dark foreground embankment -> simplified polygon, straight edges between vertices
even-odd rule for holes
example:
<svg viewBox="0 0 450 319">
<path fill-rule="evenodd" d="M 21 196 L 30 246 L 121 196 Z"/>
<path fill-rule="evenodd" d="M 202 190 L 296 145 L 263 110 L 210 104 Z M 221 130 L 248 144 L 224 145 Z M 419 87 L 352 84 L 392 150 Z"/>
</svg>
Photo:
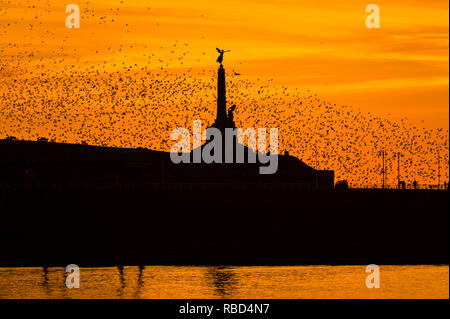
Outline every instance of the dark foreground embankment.
<svg viewBox="0 0 450 319">
<path fill-rule="evenodd" d="M 362 190 L 340 191 L 276 191 L 272 190 L 248 191 L 238 190 L 192 191 L 120 191 L 4 190 L 0 192 L 1 244 L 0 266 L 63 266 L 74 263 L 83 266 L 121 265 L 270 265 L 305 264 L 448 264 L 448 191 L 402 191 Z"/>
</svg>

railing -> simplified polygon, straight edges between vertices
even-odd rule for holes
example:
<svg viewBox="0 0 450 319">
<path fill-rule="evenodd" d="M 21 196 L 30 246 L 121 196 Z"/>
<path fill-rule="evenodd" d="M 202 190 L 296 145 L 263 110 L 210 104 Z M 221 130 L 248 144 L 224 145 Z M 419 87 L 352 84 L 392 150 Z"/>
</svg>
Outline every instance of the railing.
<svg viewBox="0 0 450 319">
<path fill-rule="evenodd" d="M 419 190 L 448 190 L 448 183 L 447 185 L 441 184 L 440 185 L 434 184 L 424 184 L 416 183 L 418 184 L 411 183 L 409 184 L 405 184 L 404 186 L 396 184 L 385 184 L 384 189 L 397 189 L 401 190 L 405 189 L 412 190 L 416 189 Z M 355 189 L 383 189 L 383 186 L 380 184 L 373 184 L 369 185 L 359 185 L 361 186 L 355 185 L 351 186 L 348 188 Z"/>
<path fill-rule="evenodd" d="M 317 190 L 316 185 L 312 183 L 213 183 L 179 183 L 175 182 L 161 183 L 117 182 L 97 182 L 81 183 L 71 182 L 65 185 L 61 183 L 24 183 L 9 185 L 0 181 L 0 189 L 8 189 L 12 190 L 19 189 L 42 190 L 62 190 L 66 189 L 75 190 L 108 190 L 141 191 L 164 190 L 168 191 L 201 190 L 207 191 L 210 190 L 216 191 L 233 189 L 237 191 L 262 190 L 283 190 L 287 191 L 306 190 Z M 386 190 L 448 190 L 448 185 L 410 183 L 405 185 L 404 187 L 397 184 L 387 184 L 383 187 L 379 184 L 355 185 L 349 185 L 349 189 Z M 333 189 L 327 185 L 320 184 L 318 189 Z"/>
</svg>

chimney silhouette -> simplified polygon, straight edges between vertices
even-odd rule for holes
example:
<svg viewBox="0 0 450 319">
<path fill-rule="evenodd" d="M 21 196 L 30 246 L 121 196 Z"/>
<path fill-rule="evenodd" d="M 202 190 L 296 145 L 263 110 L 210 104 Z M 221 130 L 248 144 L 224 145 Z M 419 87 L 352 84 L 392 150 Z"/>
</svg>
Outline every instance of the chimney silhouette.
<svg viewBox="0 0 450 319">
<path fill-rule="evenodd" d="M 227 119 L 226 106 L 226 92 L 225 75 L 225 71 L 222 64 L 221 64 L 219 69 L 218 70 L 218 85 L 217 106 L 217 115 L 216 122 L 219 123 L 224 121 Z"/>
</svg>

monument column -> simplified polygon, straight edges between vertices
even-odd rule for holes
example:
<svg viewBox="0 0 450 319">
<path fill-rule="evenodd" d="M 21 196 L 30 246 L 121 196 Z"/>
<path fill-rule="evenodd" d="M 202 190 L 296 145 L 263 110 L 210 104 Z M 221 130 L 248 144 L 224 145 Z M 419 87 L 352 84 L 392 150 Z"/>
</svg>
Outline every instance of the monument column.
<svg viewBox="0 0 450 319">
<path fill-rule="evenodd" d="M 218 85 L 217 106 L 217 115 L 216 122 L 221 122 L 226 120 L 227 118 L 226 107 L 226 92 L 225 75 L 225 71 L 222 64 L 221 64 L 219 69 L 218 70 Z"/>
</svg>

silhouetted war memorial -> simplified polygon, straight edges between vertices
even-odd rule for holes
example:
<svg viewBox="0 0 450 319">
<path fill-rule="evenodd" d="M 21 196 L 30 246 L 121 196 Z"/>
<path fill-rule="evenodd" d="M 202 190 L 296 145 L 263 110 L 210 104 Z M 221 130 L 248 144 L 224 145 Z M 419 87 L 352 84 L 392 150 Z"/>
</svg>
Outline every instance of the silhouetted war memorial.
<svg viewBox="0 0 450 319">
<path fill-rule="evenodd" d="M 448 192 L 419 190 L 334 190 L 334 171 L 315 170 L 291 155 L 265 154 L 270 157 L 277 155 L 278 170 L 272 174 L 260 174 L 261 167 L 268 164 L 249 161 L 252 149 L 240 144 L 233 138 L 233 154 L 243 148 L 245 161 L 241 163 L 173 163 L 170 155 L 184 155 L 143 149 L 129 149 L 8 139 L 0 141 L 0 216 L 1 220 L 0 243 L 0 266 L 64 266 L 74 263 L 80 266 L 135 265 L 282 265 L 305 264 L 448 264 Z M 206 132 L 224 131 L 236 128 L 233 112 L 237 106 L 232 105 L 227 112 L 225 71 L 222 64 L 224 50 L 219 50 L 217 116 Z M 188 157 L 192 160 L 212 143 L 213 139 L 189 152 Z M 222 143 L 222 158 L 226 157 L 224 143 Z"/>
<path fill-rule="evenodd" d="M 161 188 L 165 189 L 178 188 L 196 189 L 221 188 L 285 188 L 308 189 L 332 189 L 334 185 L 334 171 L 315 170 L 293 156 L 272 154 L 268 157 L 276 157 L 278 168 L 275 174 L 260 174 L 259 167 L 267 165 L 258 161 L 254 163 L 248 161 L 249 155 L 253 150 L 243 146 L 245 162 L 240 164 L 235 160 L 238 143 L 234 137 L 233 146 L 234 162 L 225 164 L 225 140 L 221 141 L 223 162 L 219 163 L 173 163 L 169 153 L 143 149 L 130 149 L 71 144 L 27 141 L 13 141 L 3 140 L 0 145 L 3 154 L 1 163 L 9 167 L 8 172 L 2 172 L 3 184 L 28 187 L 75 188 L 111 188 L 152 189 Z M 217 128 L 225 139 L 227 128 L 236 129 L 233 117 L 234 106 L 230 107 L 227 115 L 225 70 L 221 64 L 218 74 L 217 118 L 210 128 Z M 194 149 L 190 155 L 193 159 Z M 207 143 L 199 148 L 204 148 Z M 252 154 L 258 159 L 258 155 Z"/>
</svg>

